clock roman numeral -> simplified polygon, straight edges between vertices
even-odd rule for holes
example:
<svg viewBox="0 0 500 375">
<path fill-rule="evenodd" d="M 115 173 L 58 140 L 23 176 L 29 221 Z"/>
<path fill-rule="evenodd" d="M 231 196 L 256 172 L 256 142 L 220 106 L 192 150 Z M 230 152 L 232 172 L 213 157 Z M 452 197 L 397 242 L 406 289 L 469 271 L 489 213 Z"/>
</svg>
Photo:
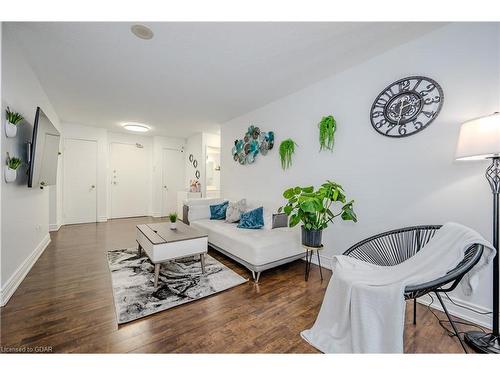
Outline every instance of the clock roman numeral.
<svg viewBox="0 0 500 375">
<path fill-rule="evenodd" d="M 387 126 L 387 129 L 385 133 L 388 134 L 395 128 L 397 124 L 391 123 Z"/>
<path fill-rule="evenodd" d="M 435 89 L 435 85 L 431 83 L 429 84 L 428 84 L 424 90 L 420 91 L 420 95 L 423 97 L 428 95 L 427 94 L 434 90 Z"/>
<path fill-rule="evenodd" d="M 389 89 L 385 91 L 387 92 L 383 93 L 387 95 L 390 100 L 395 94 L 392 89 L 392 87 L 389 87 Z"/>
<path fill-rule="evenodd" d="M 388 100 L 382 97 L 380 97 L 377 101 L 375 105 L 375 107 L 377 107 L 384 108 L 388 102 Z"/>
<path fill-rule="evenodd" d="M 442 99 L 438 96 L 433 97 L 435 98 L 428 98 L 424 100 L 424 104 L 429 105 L 427 104 L 439 103 L 441 100 Z"/>
<path fill-rule="evenodd" d="M 431 112 L 423 110 L 421 113 L 422 114 L 426 116 L 427 118 L 431 119 L 435 116 L 436 112 L 435 111 L 431 111 Z"/>
<path fill-rule="evenodd" d="M 399 92 L 408 91 L 410 87 L 410 81 L 408 80 L 404 80 L 406 81 L 403 81 L 398 84 L 399 88 Z"/>
<path fill-rule="evenodd" d="M 379 122 L 375 123 L 375 127 L 378 129 L 379 129 L 384 125 L 389 122 L 384 118 L 385 119 L 380 120 Z"/>
<path fill-rule="evenodd" d="M 412 89 L 414 91 L 416 91 L 417 88 L 422 81 L 422 79 L 418 79 Z"/>
<path fill-rule="evenodd" d="M 420 129 L 424 126 L 422 122 L 418 121 L 413 121 L 413 123 L 415 130 L 419 130 Z"/>
</svg>

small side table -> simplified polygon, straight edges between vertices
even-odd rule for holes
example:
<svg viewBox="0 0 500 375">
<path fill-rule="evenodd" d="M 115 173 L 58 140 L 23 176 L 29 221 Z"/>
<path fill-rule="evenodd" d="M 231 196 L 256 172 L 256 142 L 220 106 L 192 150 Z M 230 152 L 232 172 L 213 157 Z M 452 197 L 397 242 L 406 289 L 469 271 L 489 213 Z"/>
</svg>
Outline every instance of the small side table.
<svg viewBox="0 0 500 375">
<path fill-rule="evenodd" d="M 306 251 L 306 260 L 305 277 L 305 281 L 308 281 L 312 258 L 314 251 L 316 251 L 318 262 L 320 273 L 321 281 L 323 281 L 322 270 L 320 259 L 319 251 L 323 249 L 323 245 L 316 247 L 307 246 L 303 245 L 303 246 Z"/>
</svg>

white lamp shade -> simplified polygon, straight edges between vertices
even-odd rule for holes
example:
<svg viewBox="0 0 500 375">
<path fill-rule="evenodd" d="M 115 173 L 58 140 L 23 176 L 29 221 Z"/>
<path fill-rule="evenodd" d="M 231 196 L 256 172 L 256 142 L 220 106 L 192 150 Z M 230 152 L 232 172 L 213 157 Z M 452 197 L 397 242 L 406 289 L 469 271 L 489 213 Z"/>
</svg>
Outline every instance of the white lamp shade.
<svg viewBox="0 0 500 375">
<path fill-rule="evenodd" d="M 476 160 L 494 157 L 500 157 L 500 113 L 497 112 L 492 115 L 470 120 L 462 124 L 460 131 L 456 153 L 456 160 Z"/>
</svg>

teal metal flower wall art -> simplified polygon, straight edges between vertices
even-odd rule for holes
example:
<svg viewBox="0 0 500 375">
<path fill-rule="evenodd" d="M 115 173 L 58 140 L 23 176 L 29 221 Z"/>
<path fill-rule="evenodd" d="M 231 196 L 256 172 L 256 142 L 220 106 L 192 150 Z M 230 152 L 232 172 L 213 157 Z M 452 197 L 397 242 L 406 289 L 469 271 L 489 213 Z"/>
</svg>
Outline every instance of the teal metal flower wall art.
<svg viewBox="0 0 500 375">
<path fill-rule="evenodd" d="M 266 155 L 274 146 L 274 131 L 264 132 L 258 127 L 251 125 L 248 129 L 243 138 L 235 140 L 232 150 L 233 159 L 241 165 L 254 163 L 255 159 L 258 154 Z"/>
</svg>

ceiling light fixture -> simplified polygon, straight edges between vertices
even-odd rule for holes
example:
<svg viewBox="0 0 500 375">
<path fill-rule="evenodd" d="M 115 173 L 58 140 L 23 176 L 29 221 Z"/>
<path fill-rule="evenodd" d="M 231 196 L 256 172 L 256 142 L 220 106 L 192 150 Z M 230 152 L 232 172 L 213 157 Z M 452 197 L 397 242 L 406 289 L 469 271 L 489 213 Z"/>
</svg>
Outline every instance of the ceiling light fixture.
<svg viewBox="0 0 500 375">
<path fill-rule="evenodd" d="M 154 34 L 153 33 L 151 29 L 143 25 L 138 24 L 134 24 L 136 25 L 131 26 L 131 32 L 139 38 L 142 39 L 148 40 L 152 39 Z"/>
<path fill-rule="evenodd" d="M 148 126 L 143 124 L 137 123 L 127 123 L 122 126 L 127 130 L 135 132 L 148 132 L 151 128 Z"/>
</svg>

